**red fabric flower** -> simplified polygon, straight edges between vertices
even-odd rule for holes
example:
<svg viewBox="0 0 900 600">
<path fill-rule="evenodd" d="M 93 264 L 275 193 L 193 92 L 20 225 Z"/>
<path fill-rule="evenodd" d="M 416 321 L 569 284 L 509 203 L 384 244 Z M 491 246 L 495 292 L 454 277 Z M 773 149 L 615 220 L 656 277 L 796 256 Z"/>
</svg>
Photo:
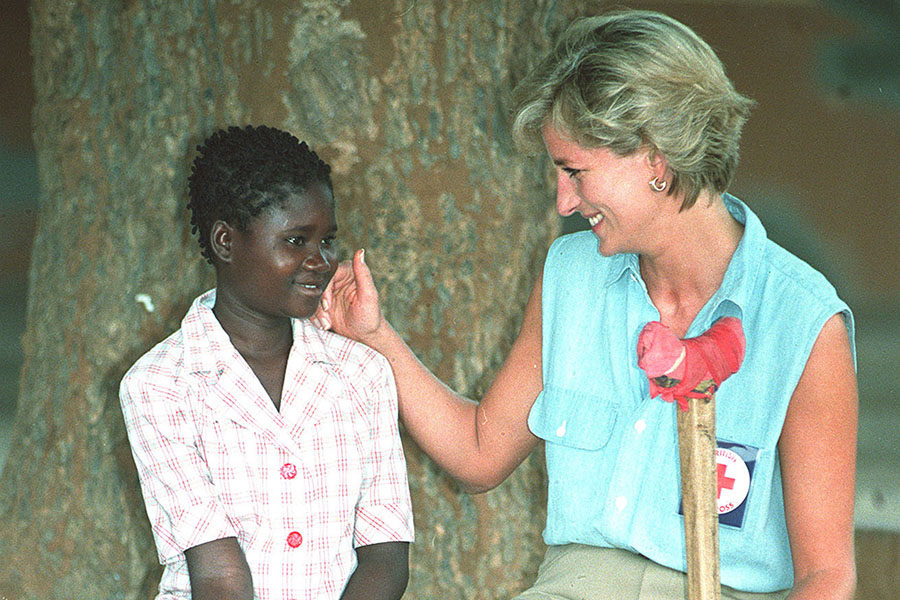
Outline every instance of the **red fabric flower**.
<svg viewBox="0 0 900 600">
<path fill-rule="evenodd" d="M 744 357 L 745 341 L 740 320 L 733 317 L 726 317 L 719 320 L 705 333 L 695 338 L 680 339 L 665 325 L 657 321 L 650 322 L 643 329 L 638 340 L 638 364 L 648 376 L 651 397 L 661 396 L 668 402 L 677 401 L 680 408 L 686 411 L 688 407 L 687 398 L 698 398 L 712 395 L 723 381 L 738 370 Z"/>
</svg>

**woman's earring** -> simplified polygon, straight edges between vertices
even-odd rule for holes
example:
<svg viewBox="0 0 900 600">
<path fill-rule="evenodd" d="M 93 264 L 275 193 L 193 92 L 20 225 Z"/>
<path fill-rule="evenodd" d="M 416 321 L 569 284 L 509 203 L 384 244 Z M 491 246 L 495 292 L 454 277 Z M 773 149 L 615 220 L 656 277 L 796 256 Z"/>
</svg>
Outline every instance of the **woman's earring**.
<svg viewBox="0 0 900 600">
<path fill-rule="evenodd" d="M 657 192 L 661 192 L 665 190 L 667 186 L 667 181 L 664 180 L 660 182 L 658 177 L 655 177 L 649 182 L 650 188 Z"/>
</svg>

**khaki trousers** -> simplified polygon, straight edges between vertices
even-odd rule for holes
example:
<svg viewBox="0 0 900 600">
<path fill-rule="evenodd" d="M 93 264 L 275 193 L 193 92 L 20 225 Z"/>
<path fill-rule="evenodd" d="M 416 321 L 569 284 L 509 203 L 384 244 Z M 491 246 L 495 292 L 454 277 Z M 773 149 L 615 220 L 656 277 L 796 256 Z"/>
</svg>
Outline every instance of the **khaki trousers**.
<svg viewBox="0 0 900 600">
<path fill-rule="evenodd" d="M 687 600 L 687 579 L 684 573 L 661 566 L 642 556 L 625 550 L 605 548 L 576 544 L 550 546 L 540 567 L 536 582 L 531 588 L 516 596 L 514 600 Z M 749 593 L 722 586 L 722 600 L 783 600 L 790 590 L 770 593 Z"/>
</svg>

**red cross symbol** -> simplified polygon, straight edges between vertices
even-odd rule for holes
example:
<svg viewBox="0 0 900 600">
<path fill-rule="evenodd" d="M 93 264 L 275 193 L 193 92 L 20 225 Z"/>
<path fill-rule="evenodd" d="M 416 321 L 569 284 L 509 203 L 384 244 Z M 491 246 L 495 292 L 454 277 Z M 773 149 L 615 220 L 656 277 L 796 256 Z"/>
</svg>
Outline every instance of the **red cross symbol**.
<svg viewBox="0 0 900 600">
<path fill-rule="evenodd" d="M 720 498 L 722 489 L 733 489 L 733 487 L 736 479 L 724 476 L 727 470 L 727 465 L 719 463 L 717 466 L 717 499 Z"/>
</svg>

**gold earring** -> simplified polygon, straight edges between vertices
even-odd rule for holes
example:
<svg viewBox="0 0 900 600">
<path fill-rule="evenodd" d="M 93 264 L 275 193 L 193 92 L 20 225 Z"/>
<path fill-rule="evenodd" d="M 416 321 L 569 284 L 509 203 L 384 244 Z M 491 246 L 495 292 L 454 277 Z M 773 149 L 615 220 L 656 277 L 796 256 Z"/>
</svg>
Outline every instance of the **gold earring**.
<svg viewBox="0 0 900 600">
<path fill-rule="evenodd" d="M 654 177 L 649 183 L 649 186 L 656 192 L 661 192 L 665 190 L 667 186 L 667 182 L 664 180 L 660 182 L 658 177 Z"/>
</svg>

